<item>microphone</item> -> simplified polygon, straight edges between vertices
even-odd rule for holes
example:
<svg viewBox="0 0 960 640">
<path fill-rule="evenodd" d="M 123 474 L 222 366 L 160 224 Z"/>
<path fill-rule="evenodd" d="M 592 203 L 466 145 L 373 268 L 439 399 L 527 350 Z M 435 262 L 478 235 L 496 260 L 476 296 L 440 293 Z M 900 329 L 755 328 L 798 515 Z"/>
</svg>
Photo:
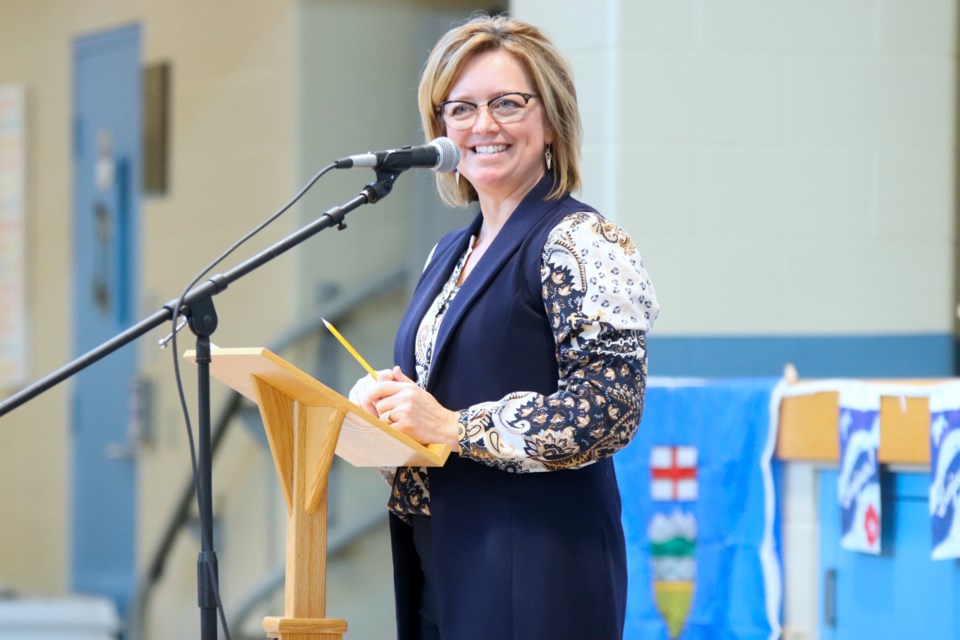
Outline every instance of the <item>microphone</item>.
<svg viewBox="0 0 960 640">
<path fill-rule="evenodd" d="M 419 167 L 430 168 L 440 172 L 452 172 L 459 163 L 460 156 L 458 148 L 448 137 L 438 137 L 425 145 L 419 146 L 407 146 L 397 149 L 373 152 L 350 156 L 336 160 L 334 164 L 339 169 L 344 169 L 358 167 L 401 171 L 411 168 Z"/>
</svg>

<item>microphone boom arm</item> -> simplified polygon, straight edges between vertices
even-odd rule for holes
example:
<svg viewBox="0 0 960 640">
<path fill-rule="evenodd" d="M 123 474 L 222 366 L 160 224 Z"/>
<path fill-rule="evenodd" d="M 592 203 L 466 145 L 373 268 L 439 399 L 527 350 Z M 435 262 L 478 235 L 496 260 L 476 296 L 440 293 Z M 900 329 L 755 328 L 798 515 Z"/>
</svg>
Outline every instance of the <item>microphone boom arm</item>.
<svg viewBox="0 0 960 640">
<path fill-rule="evenodd" d="M 339 230 L 346 227 L 343 221 L 346 214 L 363 205 L 379 202 L 391 192 L 394 183 L 400 174 L 397 170 L 387 171 L 377 171 L 377 180 L 366 185 L 357 196 L 343 204 L 325 211 L 318 219 L 283 239 L 224 274 L 216 274 L 190 291 L 184 299 L 184 312 L 198 300 L 211 297 L 224 290 L 228 285 L 303 242 L 322 230 L 335 224 Z M 17 408 L 129 343 L 157 328 L 174 317 L 177 298 L 165 303 L 162 308 L 123 332 L 0 402 L 0 417 Z"/>
</svg>

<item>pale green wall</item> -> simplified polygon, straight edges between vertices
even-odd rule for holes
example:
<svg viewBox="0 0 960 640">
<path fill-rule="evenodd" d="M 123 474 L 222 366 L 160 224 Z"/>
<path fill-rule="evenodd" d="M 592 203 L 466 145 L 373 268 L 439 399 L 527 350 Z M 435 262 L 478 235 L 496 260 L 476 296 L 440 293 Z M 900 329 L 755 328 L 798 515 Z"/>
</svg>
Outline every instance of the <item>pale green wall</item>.
<svg viewBox="0 0 960 640">
<path fill-rule="evenodd" d="M 663 308 L 655 330 L 658 335 L 907 334 L 952 332 L 954 303 L 957 3 L 953 0 L 884 0 L 816 1 L 604 0 L 592 4 L 590 21 L 579 19 L 586 4 L 577 0 L 513 0 L 514 15 L 544 27 L 574 62 L 585 121 L 585 198 L 628 228 L 645 258 Z"/>
</svg>

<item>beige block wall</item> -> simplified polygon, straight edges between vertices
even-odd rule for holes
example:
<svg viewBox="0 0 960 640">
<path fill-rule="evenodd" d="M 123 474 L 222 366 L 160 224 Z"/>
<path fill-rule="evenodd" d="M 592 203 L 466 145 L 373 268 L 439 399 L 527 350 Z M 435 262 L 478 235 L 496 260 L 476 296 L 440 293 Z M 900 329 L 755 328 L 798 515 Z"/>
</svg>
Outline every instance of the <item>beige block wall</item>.
<svg viewBox="0 0 960 640">
<path fill-rule="evenodd" d="M 37 379 L 72 359 L 69 279 L 72 249 L 71 138 L 71 43 L 80 36 L 137 22 L 142 28 L 142 63 L 169 62 L 172 69 L 169 193 L 141 199 L 139 317 L 145 317 L 178 294 L 189 278 L 230 243 L 274 211 L 294 192 L 294 104 L 295 2 L 261 0 L 194 2 L 97 0 L 73 3 L 50 0 L 10 0 L 0 5 L 0 84 L 23 83 L 28 91 L 28 310 L 32 334 L 29 349 L 30 378 Z M 56 595 L 68 590 L 70 439 L 69 386 L 67 382 L 0 420 L 0 510 L 4 514 L 0 537 L 0 583 L 25 592 Z M 140 339 L 139 354 L 142 374 L 154 384 L 153 440 L 139 451 L 139 554 L 142 560 L 151 552 L 189 470 L 186 438 L 172 383 L 170 353 L 155 348 L 160 331 Z M 213 341 L 223 345 L 261 345 L 292 321 L 292 261 L 288 256 L 237 283 L 216 300 L 222 324 Z M 187 637 L 197 627 L 194 617 L 171 613 L 195 610 L 195 560 L 198 542 L 185 536 L 183 555 L 170 565 L 186 564 L 185 571 L 172 570 L 153 610 L 160 619 L 183 620 L 183 632 L 164 637 Z M 241 487 L 254 503 L 268 500 L 263 482 L 245 482 L 256 448 L 242 434 L 230 438 L 214 481 Z M 294 220 L 282 220 L 254 244 L 260 247 L 294 228 Z M 195 375 L 185 366 L 185 383 L 192 407 Z M 191 347 L 191 336 L 185 332 L 180 348 Z M 268 563 L 264 558 L 249 569 L 256 572 Z M 255 533 L 249 543 L 266 547 Z M 225 394 L 217 388 L 214 408 Z"/>
<path fill-rule="evenodd" d="M 54 11 L 55 3 L 6 2 L 0 20 L 0 82 L 25 84 L 28 98 L 28 148 L 26 268 L 29 324 L 32 341 L 28 356 L 28 374 L 32 379 L 63 364 L 68 358 L 70 346 L 69 316 L 64 301 L 69 299 L 69 259 L 71 244 L 70 191 L 70 39 L 63 34 L 96 28 L 105 19 L 95 7 L 72 18 Z M 62 386 L 0 421 L 0 503 L 5 517 L 0 538 L 0 583 L 31 591 L 58 592 L 66 585 L 67 521 L 67 488 L 64 470 L 68 468 L 67 385 Z M 116 16 L 117 24 L 131 21 L 129 10 Z"/>
</svg>

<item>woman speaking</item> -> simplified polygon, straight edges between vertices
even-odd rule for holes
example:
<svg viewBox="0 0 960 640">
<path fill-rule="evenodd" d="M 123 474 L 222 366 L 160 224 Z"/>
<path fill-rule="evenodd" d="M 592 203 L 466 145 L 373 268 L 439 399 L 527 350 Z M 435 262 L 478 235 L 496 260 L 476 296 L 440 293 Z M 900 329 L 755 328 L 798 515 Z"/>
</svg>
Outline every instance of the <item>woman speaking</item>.
<svg viewBox="0 0 960 640">
<path fill-rule="evenodd" d="M 610 640 L 622 638 L 627 588 L 626 564 L 619 492 L 611 455 L 629 443 L 641 420 L 646 371 L 646 335 L 659 311 L 655 292 L 633 242 L 623 230 L 569 194 L 580 187 L 580 119 L 570 65 L 537 27 L 504 17 L 479 16 L 447 33 L 433 49 L 420 80 L 419 105 L 426 137 L 448 136 L 462 154 L 456 173 L 437 176 L 439 193 L 446 203 L 461 206 L 477 200 L 481 212 L 469 226 L 442 238 L 431 254 L 397 333 L 393 369 L 380 372 L 378 382 L 359 382 L 351 393 L 353 400 L 421 443 L 447 443 L 455 450 L 443 468 L 398 468 L 391 476 L 390 514 L 398 631 L 400 640 Z"/>
</svg>

